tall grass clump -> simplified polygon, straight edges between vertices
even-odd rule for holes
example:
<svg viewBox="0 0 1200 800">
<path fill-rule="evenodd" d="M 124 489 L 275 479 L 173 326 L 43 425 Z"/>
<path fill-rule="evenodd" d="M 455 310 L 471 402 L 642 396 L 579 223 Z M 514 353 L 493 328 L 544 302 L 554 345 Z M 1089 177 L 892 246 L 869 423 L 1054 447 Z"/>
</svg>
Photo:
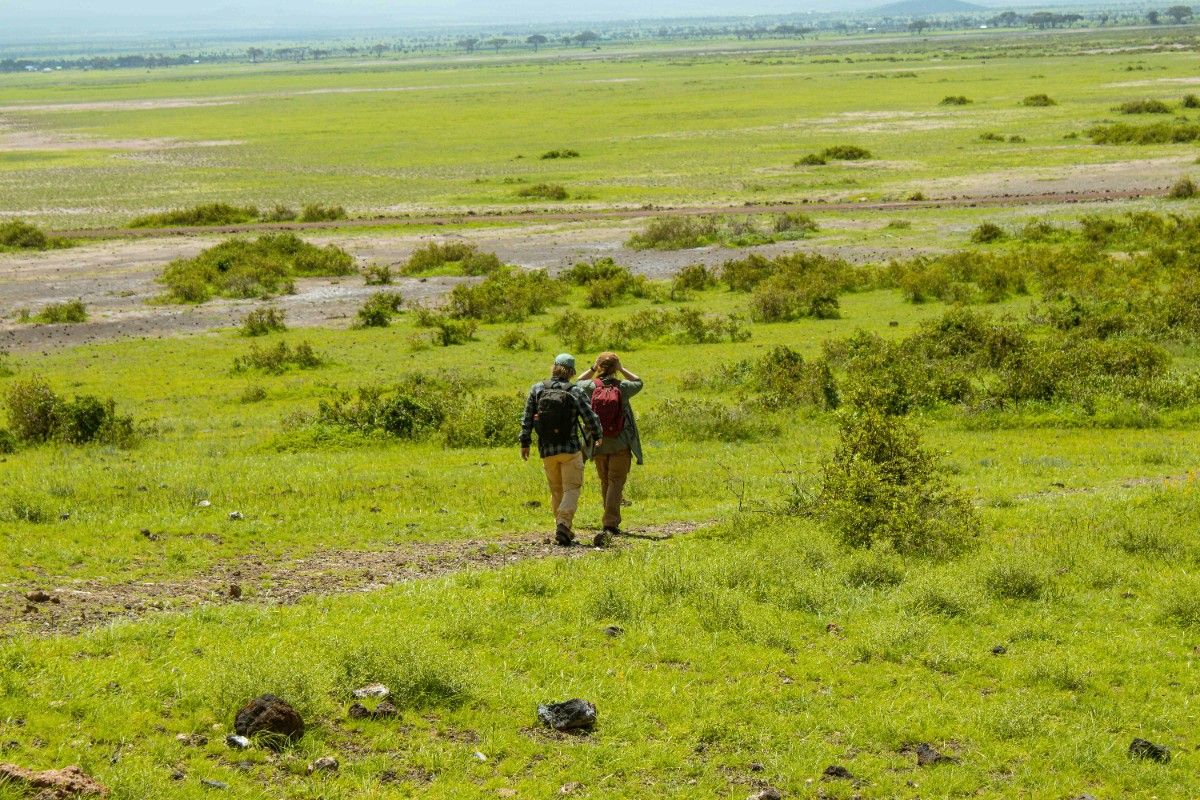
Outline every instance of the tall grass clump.
<svg viewBox="0 0 1200 800">
<path fill-rule="evenodd" d="M 811 512 L 846 544 L 855 547 L 882 549 L 904 554 L 944 557 L 955 555 L 970 547 L 981 527 L 969 499 L 954 487 L 939 473 L 936 458 L 923 447 L 914 425 L 909 420 L 873 409 L 854 408 L 839 414 L 839 442 L 832 456 L 822 469 L 819 487 L 811 503 Z"/>
<path fill-rule="evenodd" d="M 1134 100 L 1126 101 L 1117 106 L 1115 110 L 1120 113 L 1129 115 L 1136 114 L 1166 114 L 1171 112 L 1171 108 L 1163 101 L 1155 99 L 1140 99 Z"/>
<path fill-rule="evenodd" d="M 1168 193 L 1167 198 L 1176 200 L 1183 199 L 1190 199 L 1196 196 L 1197 192 L 1197 187 L 1194 181 L 1189 177 L 1184 176 L 1174 183 Z"/>
<path fill-rule="evenodd" d="M 652 287 L 644 276 L 635 276 L 627 267 L 617 264 L 609 257 L 588 262 L 580 262 L 560 273 L 559 279 L 569 284 L 584 287 L 586 291 L 586 304 L 592 308 L 605 308 L 615 305 L 627 297 L 644 298 L 651 296 Z"/>
<path fill-rule="evenodd" d="M 403 309 L 403 296 L 397 292 L 377 292 L 369 297 L 359 309 L 357 313 L 357 327 L 364 328 L 380 328 L 389 327 L 393 318 Z"/>
<path fill-rule="evenodd" d="M 140 216 L 130 221 L 128 228 L 143 228 L 181 226 L 216 226 L 248 223 L 256 220 L 260 214 L 255 206 L 237 206 L 219 202 L 199 205 L 188 208 Z"/>
<path fill-rule="evenodd" d="M 1021 101 L 1021 105 L 1027 107 L 1046 107 L 1058 105 L 1056 101 L 1044 93 L 1040 93 L 1027 96 Z"/>
<path fill-rule="evenodd" d="M 235 373 L 254 371 L 275 375 L 280 375 L 294 368 L 304 370 L 319 368 L 325 363 L 309 342 L 304 341 L 293 347 L 280 340 L 274 347 L 260 347 L 254 343 L 244 355 L 235 357 L 232 368 Z"/>
<path fill-rule="evenodd" d="M 566 289 L 562 282 L 553 279 L 543 270 L 528 271 L 511 267 L 503 267 L 488 275 L 483 281 L 473 284 L 460 284 L 451 291 L 445 307 L 448 316 L 459 319 L 471 319 L 489 323 L 504 322 L 521 322 L 544 311 L 549 307 L 562 301 Z"/>
<path fill-rule="evenodd" d="M 1114 145 L 1124 145 L 1128 144 L 1145 145 L 1190 143 L 1200 138 L 1200 125 L 1181 121 L 1161 122 L 1140 126 L 1121 123 L 1094 126 L 1087 130 L 1086 134 L 1095 144 Z"/>
<path fill-rule="evenodd" d="M 319 247 L 308 243 L 289 233 L 266 234 L 254 240 L 234 238 L 206 250 L 192 258 L 176 260 L 167 265 L 159 279 L 167 288 L 167 299 L 172 302 L 201 303 L 214 297 L 263 298 L 295 291 L 296 277 L 337 276 L 352 274 L 354 270 L 354 259 L 343 250 L 333 245 Z"/>
<path fill-rule="evenodd" d="M 262 336 L 275 332 L 280 332 L 286 330 L 285 318 L 287 313 L 276 305 L 252 310 L 244 319 L 239 331 L 243 336 L 252 337 Z"/>
<path fill-rule="evenodd" d="M 539 183 L 519 189 L 516 193 L 518 197 L 529 199 L 539 199 L 557 201 L 562 201 L 568 199 L 569 193 L 563 186 L 556 184 Z"/>
<path fill-rule="evenodd" d="M 498 271 L 502 266 L 500 259 L 493 253 L 481 253 L 476 245 L 464 242 L 451 241 L 442 243 L 434 241 L 415 250 L 399 270 L 400 275 L 413 276 L 437 274 L 471 276 L 483 276 Z"/>
<path fill-rule="evenodd" d="M 300 222 L 318 222 L 343 220 L 347 218 L 347 213 L 342 206 L 323 206 L 319 204 L 305 204 L 302 208 L 299 218 Z"/>
<path fill-rule="evenodd" d="M 963 95 L 950 95 L 945 97 L 940 101 L 939 105 L 944 106 L 964 106 L 969 104 L 973 101 Z"/>
<path fill-rule="evenodd" d="M 20 220 L 13 220 L 6 222 L 0 222 L 0 250 L 44 250 L 69 246 L 68 240 L 49 236 L 41 229 L 34 225 Z"/>
<path fill-rule="evenodd" d="M 85 305 L 80 298 L 74 300 L 49 304 L 41 309 L 38 313 L 31 316 L 28 321 L 43 324 L 78 324 L 88 321 L 88 313 Z"/>
</svg>

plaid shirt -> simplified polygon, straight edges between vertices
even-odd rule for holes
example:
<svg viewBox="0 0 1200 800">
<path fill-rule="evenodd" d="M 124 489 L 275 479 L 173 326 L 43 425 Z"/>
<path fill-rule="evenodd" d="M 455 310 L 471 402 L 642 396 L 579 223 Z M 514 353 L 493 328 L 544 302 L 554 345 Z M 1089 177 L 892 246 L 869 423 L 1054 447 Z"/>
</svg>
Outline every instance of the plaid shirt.
<svg viewBox="0 0 1200 800">
<path fill-rule="evenodd" d="M 578 407 L 578 419 L 582 420 L 593 442 L 603 437 L 603 431 L 600 419 L 592 409 L 589 400 L 578 387 L 569 382 L 551 380 L 550 384 L 556 388 L 569 390 Z M 535 424 L 539 397 L 547 387 L 546 382 L 539 382 L 531 388 L 524 410 L 520 440 L 521 447 L 529 447 L 532 442 L 532 434 Z M 581 452 L 583 448 L 579 438 L 579 425 L 572 425 L 571 432 L 565 444 L 546 443 L 539 435 L 538 447 L 541 458 L 557 455 Z"/>
</svg>

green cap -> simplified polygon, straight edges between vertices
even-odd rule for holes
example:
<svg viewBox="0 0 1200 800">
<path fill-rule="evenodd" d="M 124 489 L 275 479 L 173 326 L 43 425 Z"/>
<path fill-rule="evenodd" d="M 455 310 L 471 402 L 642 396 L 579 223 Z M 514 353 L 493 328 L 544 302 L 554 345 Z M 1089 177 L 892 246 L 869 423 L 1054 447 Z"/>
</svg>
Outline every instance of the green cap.
<svg viewBox="0 0 1200 800">
<path fill-rule="evenodd" d="M 575 359 L 573 355 L 566 353 L 557 355 L 554 361 L 555 365 L 564 366 L 573 371 L 576 369 Z"/>
</svg>

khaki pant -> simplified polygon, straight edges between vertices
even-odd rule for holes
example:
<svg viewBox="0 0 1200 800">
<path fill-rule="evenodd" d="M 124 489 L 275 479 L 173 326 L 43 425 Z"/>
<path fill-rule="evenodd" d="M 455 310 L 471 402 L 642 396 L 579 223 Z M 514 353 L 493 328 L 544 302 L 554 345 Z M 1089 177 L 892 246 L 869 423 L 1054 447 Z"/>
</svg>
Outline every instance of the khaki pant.
<svg viewBox="0 0 1200 800">
<path fill-rule="evenodd" d="M 601 496 L 604 508 L 603 523 L 604 528 L 619 528 L 622 520 L 621 513 L 624 489 L 632 465 L 632 453 L 628 448 L 620 452 L 606 455 L 596 455 L 594 459 L 601 486 Z"/>
<path fill-rule="evenodd" d="M 576 512 L 583 480 L 584 470 L 582 453 L 552 455 L 542 460 L 552 498 L 552 509 L 557 522 L 571 529 Z"/>
</svg>

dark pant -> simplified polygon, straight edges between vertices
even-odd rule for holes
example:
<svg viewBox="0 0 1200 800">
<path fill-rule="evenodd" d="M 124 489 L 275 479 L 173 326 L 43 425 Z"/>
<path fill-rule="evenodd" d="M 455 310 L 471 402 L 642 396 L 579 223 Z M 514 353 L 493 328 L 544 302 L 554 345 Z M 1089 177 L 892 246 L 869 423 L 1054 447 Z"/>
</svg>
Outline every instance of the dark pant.
<svg viewBox="0 0 1200 800">
<path fill-rule="evenodd" d="M 629 448 L 619 452 L 605 455 L 597 454 L 594 458 L 601 487 L 601 496 L 604 508 L 603 526 L 607 528 L 619 528 L 622 520 L 621 513 L 624 487 L 631 469 L 632 454 Z"/>
</svg>

